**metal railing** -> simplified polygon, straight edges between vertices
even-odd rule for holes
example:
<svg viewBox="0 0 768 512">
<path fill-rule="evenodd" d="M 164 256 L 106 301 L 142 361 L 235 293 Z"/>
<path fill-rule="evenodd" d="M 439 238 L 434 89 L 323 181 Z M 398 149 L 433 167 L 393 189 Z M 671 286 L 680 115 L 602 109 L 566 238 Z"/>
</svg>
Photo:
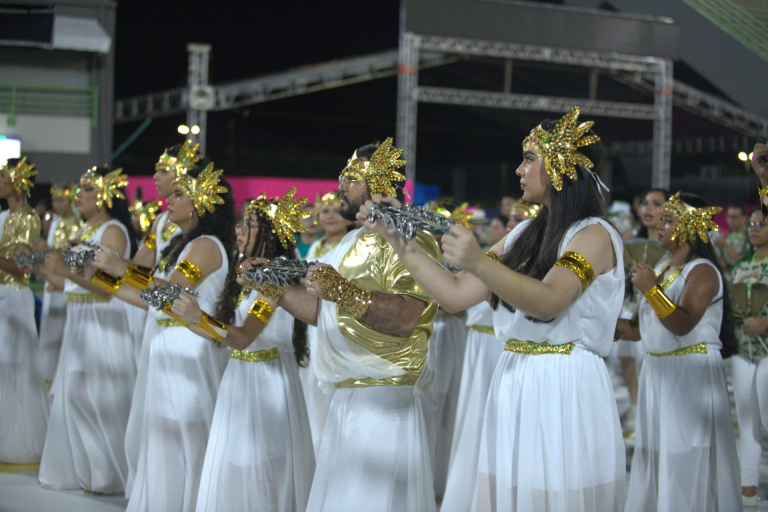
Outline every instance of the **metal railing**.
<svg viewBox="0 0 768 512">
<path fill-rule="evenodd" d="M 91 126 L 94 128 L 98 127 L 99 100 L 99 89 L 95 87 L 80 87 L 13 84 L 0 84 L 0 113 L 8 114 L 7 125 L 15 126 L 17 114 L 76 116 L 86 116 L 91 118 Z"/>
</svg>

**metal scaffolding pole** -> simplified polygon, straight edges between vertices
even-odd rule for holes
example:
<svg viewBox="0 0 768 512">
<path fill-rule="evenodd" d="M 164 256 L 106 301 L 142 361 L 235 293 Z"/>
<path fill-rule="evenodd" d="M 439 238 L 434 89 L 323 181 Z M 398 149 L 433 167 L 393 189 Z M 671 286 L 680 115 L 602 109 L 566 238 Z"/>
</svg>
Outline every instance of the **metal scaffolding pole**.
<svg viewBox="0 0 768 512">
<path fill-rule="evenodd" d="M 191 128 L 195 126 L 199 127 L 199 133 L 190 132 L 190 139 L 200 144 L 200 151 L 204 153 L 206 149 L 207 115 L 207 109 L 211 107 L 209 99 L 213 96 L 212 89 L 208 84 L 209 76 L 209 61 L 211 46 L 207 44 L 190 43 L 187 47 L 189 55 L 188 76 L 187 125 Z"/>
<path fill-rule="evenodd" d="M 397 118 L 396 146 L 404 150 L 404 157 L 407 161 L 405 172 L 406 178 L 411 184 L 415 184 L 416 158 L 416 139 L 418 91 L 419 41 L 419 37 L 409 32 L 405 32 L 400 35 L 399 50 Z"/>
<path fill-rule="evenodd" d="M 671 60 L 659 59 L 659 70 L 655 73 L 654 104 L 657 114 L 654 122 L 653 141 L 652 169 L 651 186 L 655 188 L 668 189 L 670 185 L 671 169 L 672 135 L 672 113 L 674 82 L 673 77 L 673 64 Z"/>
</svg>

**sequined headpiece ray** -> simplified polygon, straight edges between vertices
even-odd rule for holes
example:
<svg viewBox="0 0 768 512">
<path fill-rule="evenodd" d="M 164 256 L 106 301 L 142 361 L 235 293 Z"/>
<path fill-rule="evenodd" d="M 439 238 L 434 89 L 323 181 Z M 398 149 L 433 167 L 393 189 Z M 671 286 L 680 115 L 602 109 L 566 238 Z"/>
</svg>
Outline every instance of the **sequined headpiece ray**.
<svg viewBox="0 0 768 512">
<path fill-rule="evenodd" d="M 397 193 L 392 183 L 406 180 L 405 176 L 395 170 L 407 164 L 406 160 L 399 159 L 404 150 L 391 147 L 394 140 L 390 137 L 380 144 L 369 160 L 364 162 L 358 159 L 356 150 L 342 171 L 340 177 L 356 180 L 366 180 L 371 195 L 378 194 L 384 196 L 396 197 Z"/>
<path fill-rule="evenodd" d="M 114 170 L 103 176 L 97 172 L 99 168 L 94 166 L 81 176 L 81 182 L 85 182 L 91 185 L 96 189 L 97 193 L 96 206 L 100 209 L 105 203 L 108 208 L 112 208 L 114 199 L 125 199 L 124 191 L 122 189 L 128 185 L 128 181 L 126 176 L 121 174 L 122 170 L 121 168 Z"/>
<path fill-rule="evenodd" d="M 271 231 L 278 236 L 282 246 L 286 248 L 295 243 L 295 234 L 304 232 L 308 229 L 298 221 L 307 218 L 311 215 L 311 211 L 301 209 L 307 201 L 306 197 L 295 199 L 296 187 L 291 187 L 285 195 L 276 202 L 270 201 L 266 198 L 266 193 L 262 193 L 257 199 L 251 201 L 245 210 L 245 216 L 252 214 L 268 218 L 271 222 L 272 227 Z"/>
<path fill-rule="evenodd" d="M 473 214 L 465 212 L 469 205 L 466 202 L 451 210 L 447 207 L 452 200 L 448 198 L 443 198 L 435 201 L 427 207 L 427 210 L 432 212 L 441 214 L 447 218 L 451 218 L 459 225 L 469 228 L 471 227 L 470 220 Z"/>
<path fill-rule="evenodd" d="M 156 199 L 147 202 L 137 199 L 133 203 L 128 209 L 134 219 L 138 217 L 142 233 L 147 233 L 158 214 L 159 213 L 162 202 Z"/>
<path fill-rule="evenodd" d="M 551 133 L 544 130 L 540 125 L 533 129 L 522 145 L 524 149 L 535 149 L 544 160 L 546 171 L 549 175 L 555 190 L 561 191 L 563 176 L 577 180 L 576 166 L 582 166 L 592 170 L 594 164 L 577 149 L 597 142 L 601 139 L 595 135 L 584 135 L 594 123 L 592 120 L 577 125 L 580 110 L 577 106 L 557 122 Z"/>
<path fill-rule="evenodd" d="M 535 203 L 529 202 L 522 198 L 520 198 L 517 203 L 512 206 L 512 211 L 519 211 L 523 213 L 527 218 L 531 219 L 536 217 L 540 211 L 542 205 Z"/>
<path fill-rule="evenodd" d="M 77 185 L 73 183 L 60 184 L 55 181 L 51 188 L 51 195 L 53 199 L 66 199 L 70 201 L 70 204 L 74 204 L 76 200 L 77 192 Z"/>
<path fill-rule="evenodd" d="M 341 198 L 340 193 L 334 190 L 324 194 L 318 203 L 318 206 L 321 207 L 325 205 L 334 204 L 340 204 Z"/>
<path fill-rule="evenodd" d="M 224 170 L 214 170 L 214 163 L 210 162 L 197 178 L 185 173 L 174 181 L 174 187 L 179 187 L 183 189 L 192 201 L 199 217 L 203 217 L 207 212 L 214 213 L 216 205 L 223 204 L 224 200 L 219 194 L 226 193 L 230 190 L 227 187 L 220 185 L 220 178 Z"/>
<path fill-rule="evenodd" d="M 20 159 L 13 168 L 8 162 L 0 169 L 1 173 L 9 178 L 13 187 L 17 193 L 21 193 L 29 196 L 31 190 L 33 186 L 32 177 L 38 174 L 34 164 L 28 164 L 26 155 Z"/>
<path fill-rule="evenodd" d="M 697 237 L 707 244 L 709 241 L 708 231 L 711 230 L 719 231 L 719 226 L 712 220 L 712 216 L 722 211 L 722 208 L 716 206 L 695 208 L 691 206 L 683 201 L 680 197 L 680 191 L 670 197 L 663 207 L 662 212 L 674 214 L 678 219 L 678 221 L 669 240 L 676 241 L 681 245 L 689 241 L 692 245 Z"/>
<path fill-rule="evenodd" d="M 165 152 L 161 156 L 159 160 L 155 165 L 155 169 L 168 172 L 172 172 L 177 179 L 186 174 L 190 169 L 195 167 L 198 162 L 204 158 L 204 155 L 198 153 L 200 143 L 192 145 L 191 139 L 184 142 L 176 156 L 172 156 Z"/>
</svg>

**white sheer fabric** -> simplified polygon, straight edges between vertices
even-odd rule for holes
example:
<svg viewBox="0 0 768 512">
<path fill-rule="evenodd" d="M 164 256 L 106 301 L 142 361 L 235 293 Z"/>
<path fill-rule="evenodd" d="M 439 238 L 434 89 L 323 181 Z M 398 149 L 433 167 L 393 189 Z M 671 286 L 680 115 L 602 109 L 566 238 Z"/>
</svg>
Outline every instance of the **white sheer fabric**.
<svg viewBox="0 0 768 512">
<path fill-rule="evenodd" d="M 45 283 L 39 332 L 40 346 L 43 368 L 43 375 L 46 381 L 52 382 L 55 374 L 61 348 L 66 317 L 66 294 L 62 292 L 48 292 L 48 284 Z M 54 247 L 54 234 L 62 218 L 57 217 L 52 223 L 49 229 L 47 240 L 48 247 Z"/>
<path fill-rule="evenodd" d="M 740 356 L 732 356 L 733 392 L 739 426 L 740 449 L 739 454 L 742 487 L 759 486 L 759 465 L 762 452 L 762 442 L 761 423 L 768 426 L 768 358 L 764 358 L 754 363 Z"/>
<path fill-rule="evenodd" d="M 570 226 L 559 248 L 560 255 L 576 232 L 592 224 L 601 224 L 610 234 L 617 262 L 614 269 L 597 277 L 576 301 L 551 322 L 536 322 L 527 319 L 521 309 L 511 312 L 501 304 L 494 313 L 494 327 L 497 337 L 503 342 L 513 339 L 558 345 L 573 342 L 576 346 L 570 354 L 531 355 L 505 351 L 501 356 L 490 386 L 484 422 L 473 507 L 474 511 L 516 510 L 558 512 L 606 512 L 619 510 L 623 504 L 625 483 L 625 451 L 612 384 L 602 357 L 610 351 L 615 323 L 621 310 L 624 291 L 624 279 L 621 238 L 614 228 L 603 219 L 589 218 Z M 526 221 L 515 228 L 508 238 L 506 249 L 525 231 L 531 221 Z"/>
<path fill-rule="evenodd" d="M 82 487 L 105 494 L 123 493 L 127 474 L 124 441 L 136 372 L 132 341 L 124 307 L 120 301 L 110 297 L 107 302 L 95 302 L 69 303 L 60 359 L 52 391 L 53 402 L 49 427 L 39 473 L 39 482 L 45 487 L 56 489 L 73 489 Z M 113 219 L 103 224 L 89 240 L 100 244 L 104 231 L 111 226 L 118 226 L 127 237 L 127 231 L 121 223 Z M 67 279 L 65 286 L 65 293 L 85 295 L 92 292 Z M 128 256 L 130 248 L 126 248 L 124 257 Z"/>
<path fill-rule="evenodd" d="M 311 435 L 292 342 L 294 319 L 283 308 L 278 308 L 261 334 L 246 350 L 250 352 L 278 349 L 279 359 L 257 362 L 230 359 L 220 386 L 203 468 L 196 512 L 237 511 L 303 512 L 306 507 L 315 467 Z M 254 291 L 243 300 L 237 311 L 236 325 L 241 325 L 258 294 Z"/>
</svg>

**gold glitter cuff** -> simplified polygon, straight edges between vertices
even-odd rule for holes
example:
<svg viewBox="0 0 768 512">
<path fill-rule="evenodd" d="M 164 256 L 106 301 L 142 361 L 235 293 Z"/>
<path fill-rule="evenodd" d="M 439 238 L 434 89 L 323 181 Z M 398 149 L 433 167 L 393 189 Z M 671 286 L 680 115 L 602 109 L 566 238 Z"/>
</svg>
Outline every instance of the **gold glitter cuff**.
<svg viewBox="0 0 768 512">
<path fill-rule="evenodd" d="M 172 312 L 171 313 L 172 302 L 168 302 L 165 306 L 162 311 L 167 315 L 173 319 L 179 322 L 180 326 L 187 326 L 188 322 L 181 317 Z"/>
<path fill-rule="evenodd" d="M 274 285 L 266 283 L 255 289 L 267 298 L 275 302 L 278 302 L 285 292 L 286 288 L 285 286 L 277 287 Z"/>
<path fill-rule="evenodd" d="M 79 294 L 71 293 L 67 293 L 67 303 L 85 303 L 89 304 L 96 303 L 106 303 L 110 301 L 110 297 L 108 297 L 95 293 Z"/>
<path fill-rule="evenodd" d="M 595 278 L 594 271 L 589 262 L 584 257 L 577 253 L 568 251 L 564 253 L 561 257 L 555 264 L 555 266 L 562 266 L 574 272 L 580 280 L 582 285 L 583 290 L 584 292 Z"/>
<path fill-rule="evenodd" d="M 144 245 L 153 251 L 156 250 L 157 245 L 156 244 L 156 235 L 153 233 L 149 233 L 145 238 L 143 242 Z"/>
<path fill-rule="evenodd" d="M 527 341 L 522 341 L 514 339 L 511 339 L 506 342 L 505 351 L 520 353 L 530 355 L 561 354 L 570 355 L 575 346 L 575 343 L 569 343 L 558 345 L 551 345 L 546 342 L 538 343 Z"/>
<path fill-rule="evenodd" d="M 643 293 L 648 302 L 659 319 L 665 318 L 674 312 L 677 308 L 675 304 L 666 296 L 659 286 L 654 286 L 649 292 Z"/>
<path fill-rule="evenodd" d="M 328 266 L 324 266 L 313 272 L 311 280 L 319 283 L 324 299 L 336 303 L 346 312 L 357 318 L 360 318 L 365 315 L 372 302 L 372 296 L 370 292 L 358 286 L 351 283 L 340 275 L 333 267 Z"/>
<path fill-rule="evenodd" d="M 662 353 L 656 353 L 648 352 L 647 354 L 654 357 L 677 356 L 698 353 L 707 355 L 708 351 L 706 343 L 701 343 L 696 345 L 685 347 L 673 351 Z"/>
<path fill-rule="evenodd" d="M 468 327 L 469 331 L 479 332 L 482 333 L 491 335 L 495 335 L 494 327 L 490 326 L 477 325 L 473 325 Z"/>
<path fill-rule="evenodd" d="M 486 254 L 488 257 L 497 262 L 500 262 L 500 260 L 499 256 L 494 253 L 490 251 L 489 250 Z"/>
<path fill-rule="evenodd" d="M 176 320 L 169 318 L 165 319 L 158 319 L 156 320 L 156 324 L 161 327 L 184 327 L 186 324 L 180 322 Z"/>
<path fill-rule="evenodd" d="M 121 283 L 126 284 L 135 289 L 140 291 L 148 288 L 153 281 L 152 272 L 151 268 L 142 266 L 135 264 L 131 264 L 122 278 Z"/>
<path fill-rule="evenodd" d="M 186 259 L 183 259 L 176 265 L 175 270 L 179 271 L 186 276 L 194 288 L 202 279 L 202 273 L 198 266 Z"/>
<path fill-rule="evenodd" d="M 253 316 L 260 320 L 265 326 L 267 325 L 274 311 L 274 310 L 270 304 L 263 300 L 259 299 L 253 304 L 248 313 Z"/>
<path fill-rule="evenodd" d="M 201 321 L 194 325 L 211 335 L 217 342 L 222 342 L 227 332 L 227 326 L 215 319 L 210 317 L 207 313 L 203 313 Z"/>
<path fill-rule="evenodd" d="M 96 274 L 92 277 L 91 282 L 110 294 L 113 295 L 117 292 L 121 285 L 120 280 L 113 276 L 104 272 L 100 269 L 96 269 Z"/>
<path fill-rule="evenodd" d="M 248 362 L 262 362 L 272 360 L 279 359 L 279 352 L 277 348 L 263 350 L 252 352 L 236 350 L 231 351 L 230 358 Z"/>
</svg>

